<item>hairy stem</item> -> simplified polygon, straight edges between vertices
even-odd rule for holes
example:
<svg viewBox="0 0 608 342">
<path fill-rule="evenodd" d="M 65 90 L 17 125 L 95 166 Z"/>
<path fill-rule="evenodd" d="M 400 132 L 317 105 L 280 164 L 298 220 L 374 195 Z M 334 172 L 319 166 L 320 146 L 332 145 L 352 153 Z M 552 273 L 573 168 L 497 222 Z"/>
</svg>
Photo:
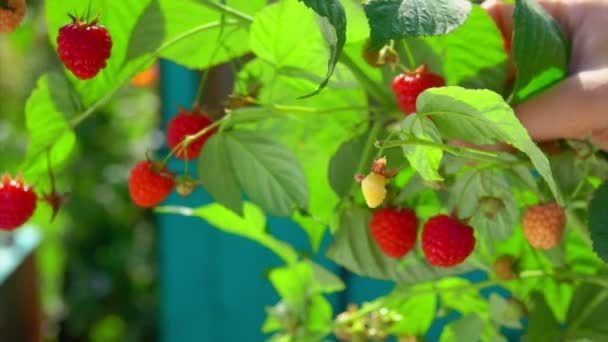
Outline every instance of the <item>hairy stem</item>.
<svg viewBox="0 0 608 342">
<path fill-rule="evenodd" d="M 375 143 L 378 148 L 387 148 L 400 147 L 406 145 L 412 145 L 434 147 L 442 150 L 443 151 L 457 156 L 475 160 L 482 162 L 487 162 L 507 166 L 511 166 L 513 162 L 500 158 L 496 153 L 460 146 L 453 146 L 422 139 L 414 138 L 410 138 L 406 140 L 396 140 L 379 142 Z"/>
<path fill-rule="evenodd" d="M 199 3 L 210 8 L 221 12 L 226 15 L 243 22 L 249 23 L 253 22 L 253 18 L 249 15 L 227 5 L 208 0 L 199 0 Z"/>
</svg>

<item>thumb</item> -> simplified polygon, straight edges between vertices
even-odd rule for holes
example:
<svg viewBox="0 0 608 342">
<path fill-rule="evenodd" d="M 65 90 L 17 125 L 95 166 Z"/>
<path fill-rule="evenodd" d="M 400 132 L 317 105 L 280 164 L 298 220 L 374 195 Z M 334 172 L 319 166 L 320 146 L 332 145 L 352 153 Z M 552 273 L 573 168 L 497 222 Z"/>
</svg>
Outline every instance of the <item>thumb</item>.
<svg viewBox="0 0 608 342">
<path fill-rule="evenodd" d="M 605 114 L 608 107 L 608 69 L 600 69 L 580 73 L 573 75 L 544 92 L 516 106 L 515 111 L 519 119 L 527 129 L 530 135 L 534 140 L 543 141 L 563 138 L 580 139 L 590 134 L 597 134 L 608 127 L 608 119 Z"/>
</svg>

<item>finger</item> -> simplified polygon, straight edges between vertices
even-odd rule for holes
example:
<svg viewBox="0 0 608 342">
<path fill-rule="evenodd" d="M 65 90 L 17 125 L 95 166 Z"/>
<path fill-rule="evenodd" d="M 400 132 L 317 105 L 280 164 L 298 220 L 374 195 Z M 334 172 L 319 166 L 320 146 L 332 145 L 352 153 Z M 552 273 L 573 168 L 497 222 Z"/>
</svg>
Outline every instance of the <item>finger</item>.
<svg viewBox="0 0 608 342">
<path fill-rule="evenodd" d="M 512 23 L 513 10 L 513 6 L 502 2 L 497 0 L 488 0 L 483 2 L 481 6 L 492 18 L 501 32 L 504 38 L 510 41 L 511 40 L 513 24 Z"/>
<path fill-rule="evenodd" d="M 534 140 L 543 141 L 551 140 L 560 138 L 581 139 L 598 130 L 608 128 L 608 117 L 605 112 L 608 107 L 608 68 L 583 72 L 572 76 L 556 85 L 552 88 L 515 107 L 516 114 Z"/>
<path fill-rule="evenodd" d="M 514 9 L 512 5 L 496 0 L 486 0 L 480 5 L 493 19 L 505 38 L 511 39 L 513 28 L 513 13 Z M 539 0 L 538 3 L 555 19 L 567 36 L 571 36 L 571 28 L 568 21 L 568 7 L 574 4 L 559 0 Z"/>
</svg>

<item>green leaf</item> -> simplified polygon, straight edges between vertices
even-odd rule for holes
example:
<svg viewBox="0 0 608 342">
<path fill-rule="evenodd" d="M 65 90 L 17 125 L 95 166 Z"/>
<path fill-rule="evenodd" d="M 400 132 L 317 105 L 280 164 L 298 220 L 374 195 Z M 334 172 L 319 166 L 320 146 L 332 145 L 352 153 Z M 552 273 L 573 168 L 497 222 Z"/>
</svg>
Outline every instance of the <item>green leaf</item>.
<svg viewBox="0 0 608 342">
<path fill-rule="evenodd" d="M 509 316 L 509 311 L 511 307 L 506 299 L 495 293 L 491 293 L 489 299 L 489 306 L 490 314 L 493 320 L 497 323 L 506 327 L 514 329 L 521 329 L 522 325 L 519 319 L 521 317 L 515 317 Z"/>
<path fill-rule="evenodd" d="M 427 181 L 439 181 L 443 180 L 438 171 L 443 156 L 443 152 L 440 148 L 421 145 L 403 145 L 402 149 L 411 166 Z M 408 115 L 401 123 L 401 127 L 402 131 L 401 138 L 406 140 L 412 137 L 421 140 L 441 144 L 442 140 L 437 128 L 429 118 L 417 115 Z"/>
<path fill-rule="evenodd" d="M 368 139 L 368 134 L 363 134 L 342 144 L 338 149 L 330 161 L 328 173 L 329 175 L 329 181 L 334 191 L 339 197 L 343 197 L 347 195 L 354 180 L 365 145 Z M 369 163 L 371 163 L 372 158 L 370 158 Z"/>
<path fill-rule="evenodd" d="M 307 260 L 298 263 L 273 269 L 269 274 L 269 278 L 275 288 L 281 297 L 289 306 L 297 311 L 304 309 L 309 298 L 318 294 L 329 293 L 335 292 L 344 289 L 344 285 L 340 279 L 319 265 Z"/>
<path fill-rule="evenodd" d="M 479 145 L 485 145 L 499 143 L 508 143 L 522 151 L 528 156 L 539 173 L 545 180 L 559 204 L 563 206 L 563 199 L 552 176 L 551 170 L 547 158 L 531 139 L 527 132 L 515 115 L 511 107 L 504 101 L 500 95 L 488 90 L 470 90 L 458 87 L 445 87 L 443 88 L 432 88 L 422 93 L 417 100 L 418 113 L 431 114 L 436 125 L 445 138 L 452 138 L 459 139 Z"/>
<path fill-rule="evenodd" d="M 564 78 L 567 73 L 568 63 L 568 49 L 563 35 L 556 21 L 547 13 L 541 7 L 536 1 L 528 0 L 516 0 L 513 18 L 513 55 L 517 70 L 517 76 L 514 89 L 515 100 L 519 102 L 543 90 Z"/>
<path fill-rule="evenodd" d="M 364 40 L 369 37 L 369 28 L 363 7 L 361 0 L 342 0 L 342 4 L 345 10 L 347 19 L 347 30 L 346 34 L 348 43 L 356 42 Z"/>
<path fill-rule="evenodd" d="M 278 71 L 293 69 L 304 70 L 313 77 L 307 76 L 308 79 L 314 78 L 315 82 L 327 79 L 327 65 L 325 61 L 333 59 L 320 32 L 316 16 L 300 2 L 292 1 L 282 1 L 268 6 L 258 12 L 250 28 L 250 42 L 251 48 L 257 57 L 272 65 Z M 318 89 L 318 85 L 311 82 L 305 82 L 306 88 L 301 90 L 309 93 Z M 294 25 L 294 18 L 297 18 L 297 25 Z"/>
<path fill-rule="evenodd" d="M 476 313 L 484 316 L 488 316 L 488 302 L 476 291 L 461 291 L 455 290 L 471 286 L 471 282 L 463 278 L 452 277 L 440 280 L 436 285 L 439 290 L 439 301 L 444 308 L 455 310 L 464 315 Z"/>
<path fill-rule="evenodd" d="M 338 64 L 335 72 L 327 87 L 332 90 L 322 92 L 313 97 L 297 100 L 298 96 L 315 88 L 317 84 L 285 75 L 271 64 L 261 59 L 256 59 L 246 65 L 238 76 L 237 89 L 247 89 L 247 80 L 256 79 L 264 85 L 260 91 L 258 101 L 269 108 L 281 108 L 281 112 L 268 112 L 266 119 L 255 123 L 252 128 L 260 134 L 279 141 L 293 151 L 303 167 L 310 193 L 315 193 L 310 199 L 308 211 L 302 215 L 296 212 L 292 218 L 306 231 L 313 251 L 317 251 L 329 221 L 333 214 L 333 210 L 339 199 L 331 187 L 328 177 L 328 166 L 332 156 L 343 142 L 366 130 L 368 125 L 368 103 L 365 91 L 356 81 L 351 72 L 343 64 Z M 313 13 L 302 6 L 304 14 Z M 256 109 L 261 113 L 269 109 Z"/>
<path fill-rule="evenodd" d="M 471 3 L 465 0 L 437 0 L 433 1 L 425 0 L 368 0 L 364 5 L 371 30 L 372 47 L 380 47 L 390 40 L 410 36 L 433 36 L 446 34 L 457 28 L 465 21 L 471 10 Z"/>
<path fill-rule="evenodd" d="M 334 241 L 327 252 L 327 256 L 335 262 L 360 275 L 378 279 L 390 280 L 404 284 L 411 284 L 438 279 L 448 275 L 463 273 L 472 269 L 467 263 L 448 269 L 435 268 L 430 265 L 421 257 L 412 252 L 401 261 L 387 256 L 381 251 L 371 236 L 369 225 L 371 218 L 370 212 L 357 206 L 344 210 L 340 222 L 340 228 L 334 237 Z"/>
<path fill-rule="evenodd" d="M 232 211 L 216 203 L 211 204 L 196 208 L 168 206 L 156 208 L 156 212 L 170 214 L 177 214 L 185 216 L 193 216 L 198 217 L 206 221 L 211 225 L 227 233 L 233 234 L 254 241 L 270 250 L 282 259 L 288 264 L 295 263 L 298 258 L 297 252 L 288 244 L 275 238 L 266 231 L 266 218 L 263 212 L 257 207 L 249 202 L 245 202 L 243 209 L 243 218 Z"/>
<path fill-rule="evenodd" d="M 213 198 L 220 204 L 240 215 L 243 214 L 242 206 L 241 191 L 234 171 L 232 167 L 224 135 L 219 132 L 207 140 L 202 150 L 198 160 L 198 174 L 202 185 Z"/>
<path fill-rule="evenodd" d="M 327 329 L 332 323 L 332 308 L 331 304 L 324 296 L 320 295 L 316 295 L 311 298 L 308 307 L 307 326 L 308 332 L 322 332 L 326 333 Z M 312 339 L 311 337 L 311 341 L 316 341 L 319 339 Z"/>
<path fill-rule="evenodd" d="M 592 340 L 599 335 L 604 336 L 608 336 L 608 328 L 605 323 L 606 316 L 608 315 L 608 290 L 597 285 L 588 284 L 582 283 L 577 289 L 572 299 L 568 315 L 568 324 L 566 333 L 569 338 L 588 338 Z"/>
<path fill-rule="evenodd" d="M 153 0 L 148 3 L 136 24 L 129 38 L 128 46 L 125 60 L 128 61 L 139 57 L 144 56 L 157 49 L 161 46 L 165 38 L 167 23 L 159 0 Z"/>
<path fill-rule="evenodd" d="M 345 10 L 339 0 L 298 0 L 304 2 L 307 6 L 314 10 L 322 19 L 321 24 L 325 38 L 329 45 L 330 51 L 330 56 L 326 78 L 322 81 L 317 90 L 303 97 L 309 97 L 314 95 L 321 91 L 327 84 L 333 73 L 339 57 L 346 42 L 346 32 L 347 22 Z"/>
<path fill-rule="evenodd" d="M 247 31 L 249 21 L 226 15 L 211 6 L 206 6 L 205 2 L 211 1 L 185 0 L 160 0 L 166 27 L 165 42 L 171 41 L 180 36 L 189 33 L 187 39 L 182 40 L 162 51 L 161 56 L 184 66 L 195 69 L 202 69 L 225 62 L 248 53 L 251 49 L 248 39 L 249 35 Z M 219 1 L 213 0 L 214 3 L 221 3 L 246 15 L 252 16 L 263 9 L 266 4 L 266 0 L 231 0 Z M 210 29 L 198 30 L 202 27 L 213 23 L 222 24 Z M 148 24 L 155 25 L 154 21 Z"/>
<path fill-rule="evenodd" d="M 62 75 L 51 73 L 42 76 L 38 81 L 36 87 L 26 102 L 25 115 L 26 126 L 29 137 L 29 141 L 25 161 L 21 168 L 27 178 L 31 178 L 47 172 L 47 150 L 50 151 L 51 166 L 55 168 L 65 162 L 69 157 L 75 146 L 76 136 L 66 119 L 75 113 L 73 98 L 73 93 L 68 82 Z"/>
<path fill-rule="evenodd" d="M 524 337 L 524 341 L 529 342 L 551 342 L 558 341 L 561 334 L 560 330 L 561 330 L 559 322 L 556 319 L 551 310 L 548 306 L 543 295 L 539 292 L 533 292 L 531 297 L 532 307 L 529 314 L 528 326 Z"/>
<path fill-rule="evenodd" d="M 502 241 L 510 237 L 514 227 L 517 223 L 519 219 L 519 211 L 513 194 L 511 185 L 507 180 L 506 175 L 499 171 L 495 170 L 485 170 L 471 169 L 466 172 L 458 175 L 455 182 L 449 189 L 450 197 L 448 201 L 448 207 L 453 208 L 457 208 L 458 215 L 462 218 L 470 218 L 470 225 L 475 228 L 484 241 L 491 245 L 497 241 Z M 485 197 L 490 197 L 498 199 L 502 202 L 503 207 L 498 209 L 493 217 L 489 218 L 485 216 L 482 206 L 481 199 Z"/>
<path fill-rule="evenodd" d="M 320 293 L 330 293 L 337 292 L 341 291 L 345 289 L 345 285 L 339 277 L 332 273 L 322 266 L 311 261 L 307 261 L 312 267 L 313 273 L 313 277 L 316 283 L 316 290 Z"/>
<path fill-rule="evenodd" d="M 469 314 L 465 316 L 456 320 L 448 325 L 447 329 L 451 330 L 452 335 L 455 339 L 455 341 L 479 341 L 483 331 L 484 327 L 484 321 L 476 314 Z M 443 334 L 442 337 L 443 340 Z"/>
<path fill-rule="evenodd" d="M 594 194 L 589 206 L 589 227 L 591 238 L 593 242 L 593 249 L 603 261 L 608 263 L 608 210 L 606 210 L 606 203 L 608 203 L 608 181 L 605 181 L 601 186 L 594 191 Z"/>
<path fill-rule="evenodd" d="M 458 85 L 471 89 L 488 89 L 499 92 L 503 90 L 506 79 L 507 69 L 506 65 L 508 56 L 504 50 L 502 36 L 492 18 L 482 9 L 477 5 L 473 5 L 472 11 L 464 24 L 448 34 L 436 37 L 408 38 L 406 41 L 416 61 L 429 64 L 430 69 L 441 74 L 445 78 L 447 85 Z"/>
<path fill-rule="evenodd" d="M 436 295 L 431 290 L 429 293 L 412 296 L 394 310 L 402 315 L 402 319 L 396 322 L 391 328 L 391 333 L 400 336 L 424 336 L 432 324 L 435 318 L 438 300 Z M 412 292 L 428 290 L 432 289 L 432 284 L 419 284 L 410 288 Z"/>
<path fill-rule="evenodd" d="M 224 134 L 224 141 L 236 176 L 243 190 L 252 200 L 270 214 L 285 217 L 290 216 L 294 208 L 307 209 L 309 196 L 304 173 L 298 161 L 292 153 L 282 145 L 265 137 L 252 132 L 244 131 L 233 131 Z"/>
</svg>

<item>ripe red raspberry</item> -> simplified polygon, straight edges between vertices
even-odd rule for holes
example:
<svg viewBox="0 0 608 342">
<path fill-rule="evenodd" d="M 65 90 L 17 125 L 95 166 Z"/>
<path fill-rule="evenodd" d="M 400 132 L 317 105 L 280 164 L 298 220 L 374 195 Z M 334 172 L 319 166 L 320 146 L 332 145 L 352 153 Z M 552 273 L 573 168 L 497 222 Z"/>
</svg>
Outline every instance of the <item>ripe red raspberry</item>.
<svg viewBox="0 0 608 342">
<path fill-rule="evenodd" d="M 89 23 L 72 17 L 73 22 L 60 28 L 57 40 L 58 46 L 58 55 L 65 66 L 77 77 L 83 80 L 90 79 L 96 76 L 100 70 L 106 67 L 106 60 L 111 56 L 112 40 L 109 33 L 105 27 L 97 24 L 97 18 Z"/>
<path fill-rule="evenodd" d="M 565 227 L 566 219 L 564 209 L 558 206 L 555 202 L 528 207 L 522 218 L 522 225 L 524 234 L 531 246 L 537 249 L 547 250 L 552 248 L 559 244 Z"/>
<path fill-rule="evenodd" d="M 429 264 L 440 267 L 451 267 L 460 264 L 471 254 L 474 249 L 476 241 L 474 234 L 473 228 L 454 218 L 444 215 L 438 215 L 429 219 L 423 227 L 422 236 L 422 248 L 425 256 Z"/>
<path fill-rule="evenodd" d="M 4 174 L 0 184 L 0 230 L 11 231 L 23 225 L 33 214 L 35 210 L 37 201 L 37 197 L 32 188 L 27 186 L 21 176 L 18 176 L 12 180 L 9 174 Z"/>
<path fill-rule="evenodd" d="M 128 182 L 130 196 L 134 203 L 141 207 L 148 208 L 153 207 L 161 203 L 171 192 L 174 186 L 174 179 L 170 177 L 168 169 L 164 166 L 159 170 L 159 163 L 150 161 L 140 161 L 132 170 Z"/>
<path fill-rule="evenodd" d="M 191 113 L 181 108 L 177 115 L 171 119 L 167 127 L 167 143 L 169 148 L 173 149 L 181 143 L 187 136 L 196 134 L 214 122 L 209 118 L 199 108 L 194 108 Z M 190 160 L 196 159 L 208 138 L 214 134 L 216 130 L 212 129 L 193 141 L 185 148 L 179 148 L 174 155 L 179 159 Z"/>
<path fill-rule="evenodd" d="M 393 258 L 401 258 L 414 248 L 417 236 L 419 222 L 414 211 L 410 209 L 405 209 L 399 210 L 392 208 L 384 208 L 374 212 L 372 220 L 370 224 L 371 232 L 374 239 L 384 253 Z"/>
<path fill-rule="evenodd" d="M 441 76 L 429 71 L 427 65 L 423 65 L 412 71 L 398 75 L 392 82 L 392 88 L 400 108 L 406 115 L 416 111 L 416 99 L 422 92 L 430 88 L 445 86 L 445 81 Z"/>
<path fill-rule="evenodd" d="M 7 0 L 5 8 L 0 4 L 0 33 L 6 33 L 15 31 L 21 22 L 24 16 L 26 8 L 25 0 Z"/>
</svg>

